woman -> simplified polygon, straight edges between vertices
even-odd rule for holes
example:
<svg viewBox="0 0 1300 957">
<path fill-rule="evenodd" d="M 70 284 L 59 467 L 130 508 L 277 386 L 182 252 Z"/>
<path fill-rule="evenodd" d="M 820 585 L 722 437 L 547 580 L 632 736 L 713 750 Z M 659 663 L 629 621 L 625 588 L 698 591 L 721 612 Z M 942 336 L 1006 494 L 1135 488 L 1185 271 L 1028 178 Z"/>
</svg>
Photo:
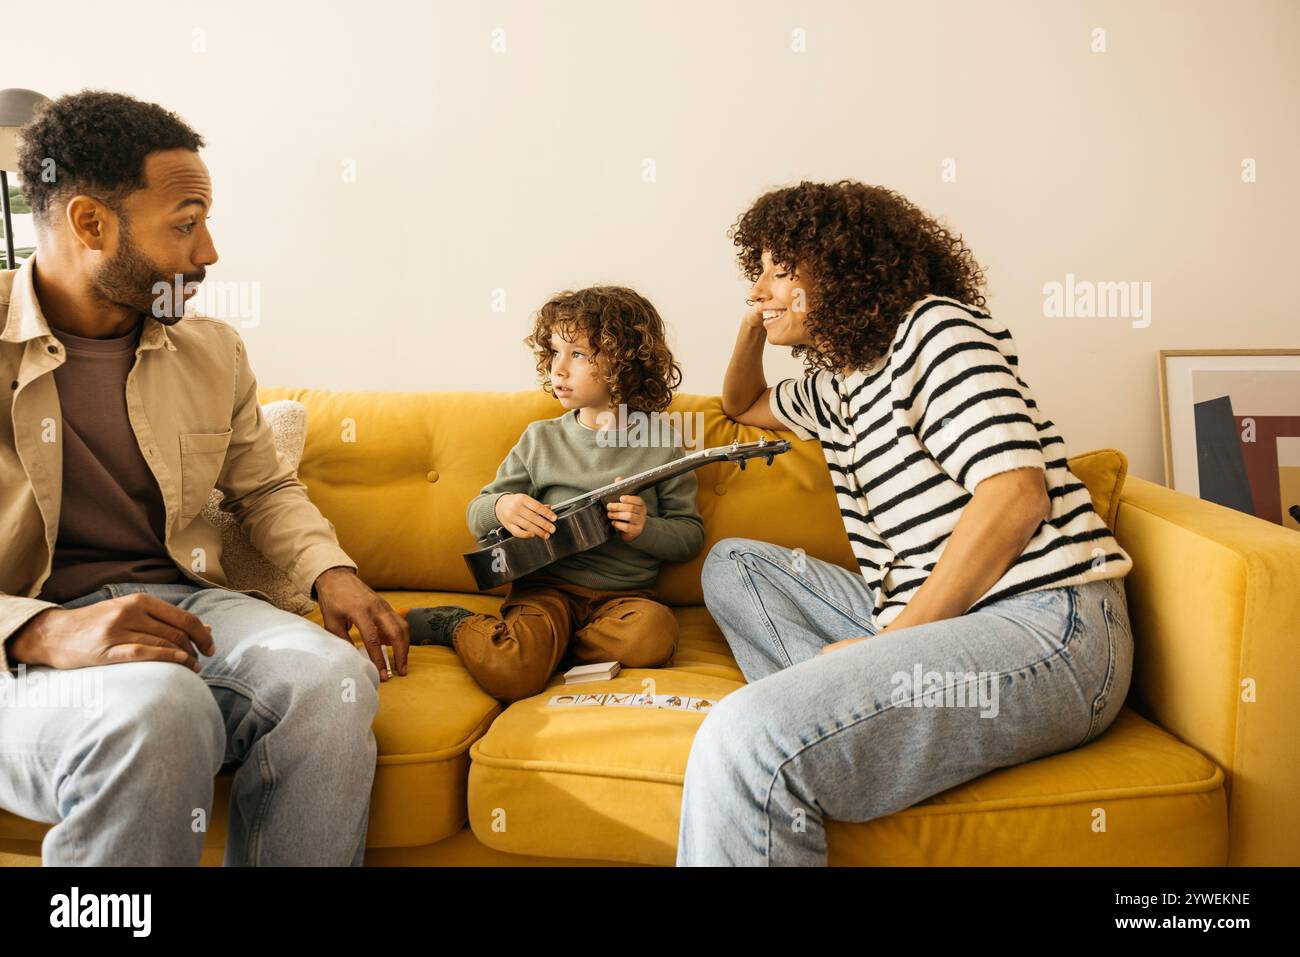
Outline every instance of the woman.
<svg viewBox="0 0 1300 957">
<path fill-rule="evenodd" d="M 860 574 L 776 545 L 732 537 L 715 544 L 703 569 L 703 596 L 749 683 L 721 701 L 700 728 L 686 770 L 677 863 L 801 865 L 826 863 L 825 820 L 859 822 L 890 814 L 989 771 L 1082 745 L 1105 731 L 1123 705 L 1130 681 L 1132 641 L 1122 580 L 1132 564 L 1093 508 L 1088 491 L 1068 469 L 1064 443 L 1020 376 L 1012 336 L 983 309 L 983 272 L 960 240 L 892 190 L 846 181 L 785 188 L 763 195 L 730 232 L 753 290 L 723 386 L 723 409 L 736 421 L 820 440 Z M 761 368 L 764 341 L 803 355 L 808 374 L 767 387 Z"/>
</svg>

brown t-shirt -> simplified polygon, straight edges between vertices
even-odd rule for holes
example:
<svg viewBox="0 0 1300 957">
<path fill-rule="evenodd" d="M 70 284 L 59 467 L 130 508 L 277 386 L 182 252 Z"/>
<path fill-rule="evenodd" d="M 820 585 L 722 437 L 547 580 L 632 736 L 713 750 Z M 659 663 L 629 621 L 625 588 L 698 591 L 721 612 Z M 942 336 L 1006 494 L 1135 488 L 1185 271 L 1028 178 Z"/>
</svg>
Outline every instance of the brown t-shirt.
<svg viewBox="0 0 1300 957">
<path fill-rule="evenodd" d="M 38 598 L 63 603 L 113 582 L 175 583 L 187 581 L 165 549 L 165 509 L 160 491 L 142 453 L 128 417 L 124 385 L 134 362 L 142 324 L 138 324 L 130 334 L 112 339 L 90 339 L 50 329 L 66 348 L 66 361 L 53 372 L 62 414 L 63 476 L 59 526 L 51 573 Z"/>
</svg>

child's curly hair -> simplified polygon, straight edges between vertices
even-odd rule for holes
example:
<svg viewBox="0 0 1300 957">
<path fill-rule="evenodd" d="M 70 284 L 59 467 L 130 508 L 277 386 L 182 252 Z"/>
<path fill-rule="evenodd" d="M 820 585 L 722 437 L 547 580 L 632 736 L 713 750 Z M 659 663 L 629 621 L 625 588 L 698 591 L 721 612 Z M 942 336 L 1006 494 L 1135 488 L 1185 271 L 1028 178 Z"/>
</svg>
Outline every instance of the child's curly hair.
<svg viewBox="0 0 1300 957">
<path fill-rule="evenodd" d="M 654 306 L 634 290 L 617 286 L 597 286 L 555 294 L 537 313 L 532 332 L 524 341 L 535 353 L 539 379 L 545 392 L 554 395 L 550 375 L 550 336 L 555 331 L 568 340 L 576 334 L 585 334 L 595 354 L 606 357 L 605 381 L 615 406 L 625 404 L 628 410 L 645 413 L 662 412 L 669 406 L 674 390 L 681 384 L 682 374 L 667 345 L 665 325 Z"/>
<path fill-rule="evenodd" d="M 738 258 L 745 275 L 753 282 L 762 273 L 762 251 L 769 250 L 775 263 L 802 272 L 809 280 L 806 326 L 813 344 L 793 346 L 792 354 L 803 357 L 808 371 L 867 367 L 888 351 L 899 324 L 915 301 L 933 293 L 983 308 L 984 272 L 962 240 L 895 191 L 845 179 L 831 184 L 805 182 L 763 194 L 727 233 L 739 249 Z"/>
</svg>

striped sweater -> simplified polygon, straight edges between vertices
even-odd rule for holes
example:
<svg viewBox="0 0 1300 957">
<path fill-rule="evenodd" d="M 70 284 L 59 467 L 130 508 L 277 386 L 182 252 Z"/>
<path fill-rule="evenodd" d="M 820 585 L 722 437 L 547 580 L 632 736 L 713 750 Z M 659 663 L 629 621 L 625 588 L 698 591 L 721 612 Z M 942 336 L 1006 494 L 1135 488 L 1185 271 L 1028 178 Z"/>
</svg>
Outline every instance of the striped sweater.
<svg viewBox="0 0 1300 957">
<path fill-rule="evenodd" d="M 899 326 L 888 352 L 871 366 L 846 376 L 822 370 L 778 383 L 771 392 L 771 411 L 799 437 L 821 441 L 852 550 L 867 585 L 875 592 L 875 625 L 882 628 L 894 619 L 934 567 L 967 502 L 981 480 L 1007 470 L 1033 466 L 1045 472 L 1051 512 L 1004 575 L 970 606 L 969 612 L 1013 594 L 1126 575 L 1132 563 L 1093 507 L 1089 492 L 1067 467 L 1065 445 L 1054 424 L 1041 413 L 1019 371 L 1011 333 L 984 312 L 945 297 L 929 296 L 915 303 Z"/>
</svg>

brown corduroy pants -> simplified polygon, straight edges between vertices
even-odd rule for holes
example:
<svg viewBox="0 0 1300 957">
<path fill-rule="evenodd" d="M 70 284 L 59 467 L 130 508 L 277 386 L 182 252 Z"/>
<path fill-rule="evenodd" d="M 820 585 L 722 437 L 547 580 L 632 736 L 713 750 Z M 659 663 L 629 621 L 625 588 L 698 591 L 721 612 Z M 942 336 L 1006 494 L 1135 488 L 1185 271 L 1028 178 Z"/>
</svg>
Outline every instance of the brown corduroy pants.
<svg viewBox="0 0 1300 957">
<path fill-rule="evenodd" d="M 549 577 L 532 576 L 512 583 L 499 615 L 473 614 L 459 622 L 452 639 L 459 658 L 485 692 L 508 703 L 539 693 L 558 667 L 617 660 L 625 667 L 656 667 L 667 663 L 675 651 L 678 635 L 677 621 L 669 608 L 652 599 L 653 590 L 597 590 Z"/>
</svg>

